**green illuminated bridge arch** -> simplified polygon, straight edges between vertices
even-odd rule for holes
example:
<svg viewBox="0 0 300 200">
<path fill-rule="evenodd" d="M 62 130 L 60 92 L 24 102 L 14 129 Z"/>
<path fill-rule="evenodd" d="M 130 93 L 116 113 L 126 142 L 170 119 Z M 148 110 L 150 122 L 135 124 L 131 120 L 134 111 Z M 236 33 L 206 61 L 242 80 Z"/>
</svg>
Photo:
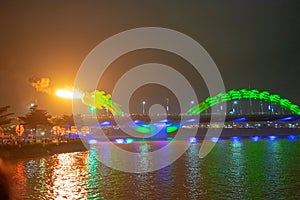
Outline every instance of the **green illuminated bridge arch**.
<svg viewBox="0 0 300 200">
<path fill-rule="evenodd" d="M 230 90 L 229 92 L 225 93 L 220 93 L 217 95 L 213 97 L 209 97 L 204 101 L 198 105 L 189 109 L 187 112 L 191 114 L 199 114 L 212 107 L 223 102 L 234 100 L 243 99 L 254 99 L 266 101 L 276 104 L 281 106 L 292 113 L 293 114 L 300 114 L 300 109 L 298 105 L 291 103 L 291 101 L 287 99 L 283 98 L 282 98 L 277 94 L 270 94 L 270 92 L 266 91 L 259 91 L 255 89 L 251 90 L 243 89 L 239 90 Z"/>
</svg>

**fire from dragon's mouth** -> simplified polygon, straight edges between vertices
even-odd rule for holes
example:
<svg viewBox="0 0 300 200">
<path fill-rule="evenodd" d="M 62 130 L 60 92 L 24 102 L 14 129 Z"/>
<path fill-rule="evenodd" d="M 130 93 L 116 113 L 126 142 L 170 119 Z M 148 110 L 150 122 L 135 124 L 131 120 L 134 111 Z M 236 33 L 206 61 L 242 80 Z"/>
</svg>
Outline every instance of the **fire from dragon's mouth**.
<svg viewBox="0 0 300 200">
<path fill-rule="evenodd" d="M 82 99 L 83 95 L 82 93 L 76 90 L 71 90 L 60 89 L 56 90 L 56 95 L 63 98 L 74 99 Z"/>
</svg>

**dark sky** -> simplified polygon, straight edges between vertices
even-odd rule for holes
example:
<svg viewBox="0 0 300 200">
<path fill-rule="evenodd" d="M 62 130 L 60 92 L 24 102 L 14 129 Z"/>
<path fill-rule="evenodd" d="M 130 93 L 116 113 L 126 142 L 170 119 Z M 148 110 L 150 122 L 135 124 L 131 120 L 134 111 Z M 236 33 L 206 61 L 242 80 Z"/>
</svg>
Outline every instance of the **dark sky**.
<svg viewBox="0 0 300 200">
<path fill-rule="evenodd" d="M 17 114 L 23 114 L 27 112 L 27 105 L 36 99 L 40 108 L 46 109 L 52 114 L 71 114 L 71 101 L 60 99 L 52 95 L 37 92 L 31 86 L 28 79 L 33 76 L 50 78 L 52 89 L 67 86 L 72 86 L 76 73 L 86 55 L 98 44 L 105 39 L 122 31 L 133 28 L 149 26 L 163 27 L 173 29 L 188 35 L 199 42 L 209 53 L 219 68 L 227 89 L 250 87 L 277 93 L 300 105 L 299 77 L 300 73 L 299 60 L 299 37 L 300 33 L 299 22 L 299 1 L 280 0 L 276 1 L 263 1 L 259 0 L 247 1 L 124 1 L 89 1 L 63 0 L 59 1 L 47 0 L 7 1 L 3 0 L 0 4 L 0 71 L 1 75 L 0 84 L 0 106 L 11 105 L 11 110 Z M 142 58 L 148 61 L 160 61 L 164 52 L 151 51 L 141 55 L 128 55 L 128 58 L 120 58 L 114 65 L 111 73 L 108 77 L 125 71 L 134 63 L 141 63 Z M 108 79 L 101 84 L 103 90 L 110 91 L 112 83 Z M 179 63 L 169 55 L 170 63 L 175 65 Z M 207 89 L 199 83 L 199 94 Z M 183 71 L 186 64 L 176 68 Z M 205 98 L 208 94 L 204 92 L 199 98 Z"/>
</svg>

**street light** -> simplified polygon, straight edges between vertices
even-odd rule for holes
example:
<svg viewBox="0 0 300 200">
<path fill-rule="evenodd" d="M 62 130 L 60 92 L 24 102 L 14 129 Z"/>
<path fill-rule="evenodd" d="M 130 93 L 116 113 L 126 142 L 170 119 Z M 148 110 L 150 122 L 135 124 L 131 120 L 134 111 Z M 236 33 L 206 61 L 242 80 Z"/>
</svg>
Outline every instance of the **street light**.
<svg viewBox="0 0 300 200">
<path fill-rule="evenodd" d="M 146 101 L 142 101 L 142 110 L 143 116 L 145 113 L 145 107 Z"/>
<path fill-rule="evenodd" d="M 89 106 L 89 112 L 90 112 L 92 117 L 98 116 L 97 115 L 97 108 L 92 106 Z"/>
<path fill-rule="evenodd" d="M 166 98 L 166 106 L 167 116 L 169 113 L 169 98 Z"/>
<path fill-rule="evenodd" d="M 191 107 L 194 105 L 195 101 L 193 100 L 190 101 Z"/>
<path fill-rule="evenodd" d="M 238 115 L 242 113 L 241 112 L 240 105 L 238 105 L 239 103 L 236 99 L 233 103 L 234 105 L 233 106 L 233 110 L 232 111 L 234 115 L 237 110 L 239 112 L 237 113 Z"/>
<path fill-rule="evenodd" d="M 194 99 L 193 101 L 192 99 L 190 102 L 190 108 L 189 109 L 193 107 L 195 103 Z"/>
</svg>

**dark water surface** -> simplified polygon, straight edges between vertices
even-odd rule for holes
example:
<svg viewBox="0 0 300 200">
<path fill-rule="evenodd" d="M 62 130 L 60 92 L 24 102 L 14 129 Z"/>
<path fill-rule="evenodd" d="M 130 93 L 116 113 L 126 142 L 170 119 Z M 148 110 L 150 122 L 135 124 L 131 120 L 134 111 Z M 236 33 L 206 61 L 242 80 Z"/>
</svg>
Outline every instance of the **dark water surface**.
<svg viewBox="0 0 300 200">
<path fill-rule="evenodd" d="M 90 151 L 73 153 L 57 154 L 52 156 L 19 160 L 12 163 L 15 173 L 13 177 L 16 193 L 20 199 L 137 199 L 253 199 L 300 199 L 300 141 L 289 141 L 285 139 L 270 141 L 265 139 L 258 142 L 253 142 L 249 140 L 243 140 L 239 142 L 232 142 L 226 139 L 218 142 L 208 156 L 203 159 L 198 158 L 199 144 L 193 144 L 183 156 L 171 165 L 155 172 L 140 174 L 125 173 L 106 167 L 97 160 L 97 152 L 93 147 Z M 133 143 L 129 145 L 149 148 L 152 144 L 146 143 Z M 115 155 L 109 154 L 111 159 L 118 159 Z M 177 147 L 180 148 L 180 142 Z"/>
</svg>

